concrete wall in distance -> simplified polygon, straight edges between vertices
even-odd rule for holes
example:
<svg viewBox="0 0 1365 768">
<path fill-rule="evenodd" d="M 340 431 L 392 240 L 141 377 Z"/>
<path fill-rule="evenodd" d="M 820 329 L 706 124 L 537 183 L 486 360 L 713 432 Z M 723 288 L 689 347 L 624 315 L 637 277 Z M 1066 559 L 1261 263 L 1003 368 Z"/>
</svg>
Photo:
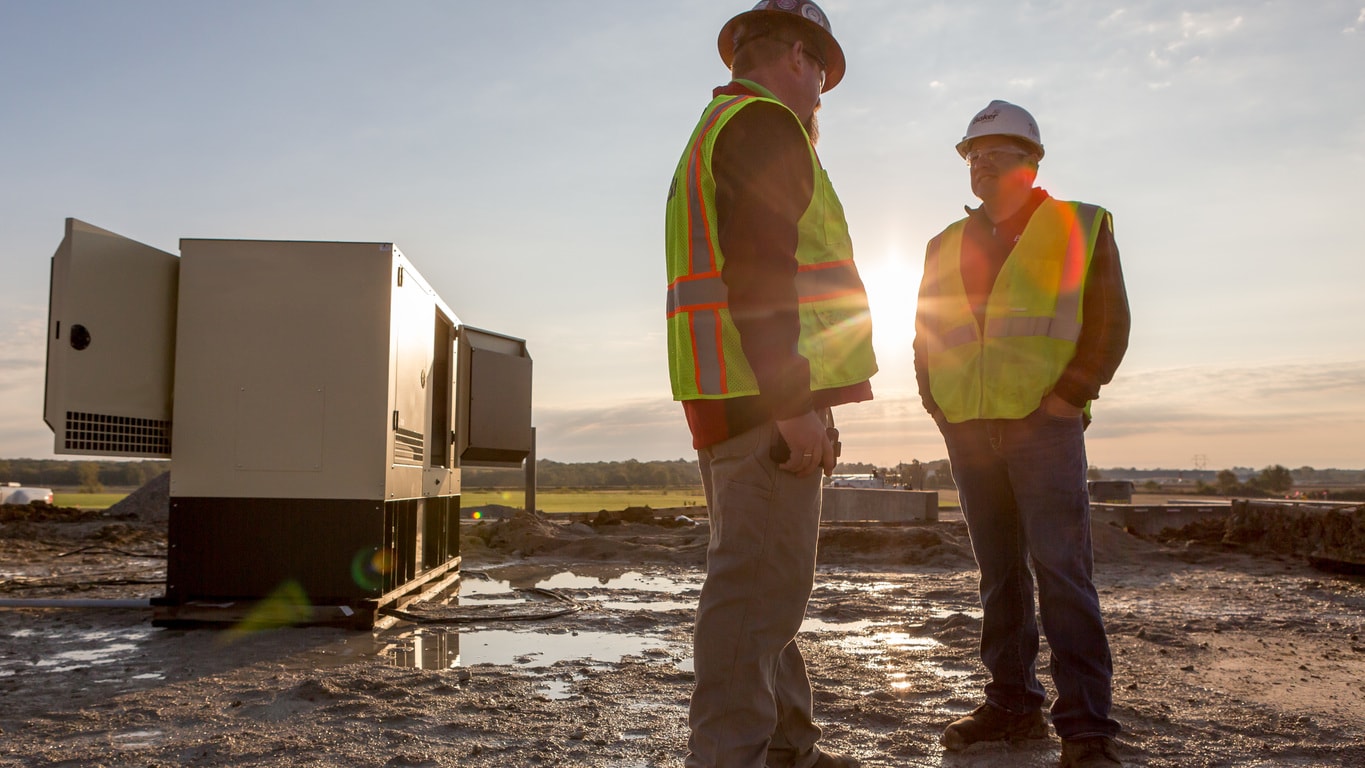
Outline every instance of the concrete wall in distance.
<svg viewBox="0 0 1365 768">
<path fill-rule="evenodd" d="M 938 493 L 934 491 L 912 491 L 888 489 L 848 488 L 825 487 L 823 491 L 822 506 L 822 522 L 847 522 L 862 521 L 885 522 L 933 522 L 938 520 Z"/>
<path fill-rule="evenodd" d="M 1168 531 L 1177 531 L 1189 525 L 1214 520 L 1226 520 L 1231 509 L 1227 503 L 1209 504 L 1186 504 L 1140 505 L 1099 503 L 1091 502 L 1092 524 L 1113 524 L 1138 535 L 1148 537 L 1156 537 Z"/>
</svg>

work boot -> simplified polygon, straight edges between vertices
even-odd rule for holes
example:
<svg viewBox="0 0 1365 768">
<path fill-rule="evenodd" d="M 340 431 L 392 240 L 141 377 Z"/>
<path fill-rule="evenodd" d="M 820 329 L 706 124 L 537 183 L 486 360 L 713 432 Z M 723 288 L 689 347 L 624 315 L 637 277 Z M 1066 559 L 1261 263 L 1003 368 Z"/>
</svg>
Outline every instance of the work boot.
<svg viewBox="0 0 1365 768">
<path fill-rule="evenodd" d="M 812 768 L 858 768 L 861 764 L 857 759 L 851 756 L 822 751 Z"/>
<path fill-rule="evenodd" d="M 861 764 L 857 759 L 850 756 L 821 751 L 816 760 L 812 765 L 812 768 L 860 768 Z M 767 768 L 772 768 L 771 763 Z"/>
<path fill-rule="evenodd" d="M 988 703 L 979 706 L 970 714 L 951 723 L 940 736 L 940 744 L 949 750 L 955 751 L 964 749 L 972 744 L 983 741 L 992 741 L 1048 738 L 1047 723 L 1040 708 L 1021 714 L 1015 714 Z"/>
<path fill-rule="evenodd" d="M 1071 740 L 1063 739 L 1059 768 L 1121 768 L 1122 764 L 1118 756 L 1114 742 L 1110 737 L 1095 737 Z"/>
</svg>

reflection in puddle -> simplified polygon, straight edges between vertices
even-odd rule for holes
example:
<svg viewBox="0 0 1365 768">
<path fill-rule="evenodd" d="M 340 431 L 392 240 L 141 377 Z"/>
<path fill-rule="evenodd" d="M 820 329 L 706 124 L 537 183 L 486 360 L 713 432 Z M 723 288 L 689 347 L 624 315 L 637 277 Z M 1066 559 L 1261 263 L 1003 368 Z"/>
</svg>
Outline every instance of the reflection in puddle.
<svg viewBox="0 0 1365 768">
<path fill-rule="evenodd" d="M 38 632 L 26 628 L 7 633 L 13 638 L 41 638 L 43 647 L 54 649 L 42 658 L 9 660 L 0 665 L 0 676 L 11 676 L 23 669 L 50 673 L 82 670 L 114 664 L 135 657 L 155 631 L 151 628 L 139 626 L 112 630 L 98 630 Z"/>
<path fill-rule="evenodd" d="M 696 605 L 695 594 L 700 588 L 700 581 L 679 580 L 659 575 L 646 575 L 636 571 L 616 572 L 604 569 L 597 573 L 580 574 L 573 571 L 563 571 L 545 575 L 543 571 L 514 568 L 500 570 L 509 576 L 505 579 L 498 579 L 481 572 L 470 572 L 441 600 L 458 604 L 494 605 L 521 602 L 516 590 L 538 589 L 572 592 L 575 599 L 609 610 L 653 611 L 694 610 Z M 636 599 L 630 594 L 641 592 L 654 595 L 662 594 L 692 597 L 678 600 Z"/>
<path fill-rule="evenodd" d="M 112 734 L 113 748 L 125 750 L 141 749 L 156 746 L 161 740 L 164 732 L 157 730 L 143 730 Z"/>
<path fill-rule="evenodd" d="M 807 616 L 801 625 L 800 632 L 804 633 L 827 632 L 838 632 L 847 633 L 858 632 L 876 625 L 872 620 L 860 620 L 848 622 L 832 622 Z"/>
<path fill-rule="evenodd" d="M 904 632 L 882 632 L 867 636 L 852 636 L 843 638 L 834 642 L 849 652 L 858 655 L 880 655 L 889 650 L 928 650 L 943 645 L 935 638 L 914 636 Z"/>
<path fill-rule="evenodd" d="M 406 668 L 447 669 L 485 664 L 543 668 L 562 661 L 585 660 L 605 664 L 618 662 L 626 656 L 643 654 L 670 657 L 667 640 L 631 632 L 550 631 L 489 629 L 474 623 L 462 625 L 421 625 L 390 636 L 384 654 L 390 664 Z M 468 572 L 449 592 L 432 601 L 451 605 L 476 606 L 524 603 L 528 600 L 518 590 L 535 589 L 573 592 L 572 598 L 596 611 L 657 612 L 695 609 L 695 600 L 656 600 L 659 595 L 683 595 L 701 584 L 638 572 L 603 569 L 596 573 L 552 572 L 523 568 L 507 568 L 497 573 L 509 577 L 502 580 L 481 572 Z M 568 697 L 569 682 L 546 680 L 540 692 L 550 698 Z M 645 599 L 635 599 L 634 593 L 647 593 Z"/>
<path fill-rule="evenodd" d="M 391 665 L 401 667 L 423 669 L 450 669 L 485 664 L 520 666 L 528 668 L 547 667 L 562 661 L 589 660 L 601 663 L 617 663 L 624 657 L 668 650 L 666 640 L 639 635 L 599 632 L 558 633 L 503 630 L 474 630 L 461 632 L 451 628 L 424 627 L 401 634 L 388 654 Z"/>
</svg>

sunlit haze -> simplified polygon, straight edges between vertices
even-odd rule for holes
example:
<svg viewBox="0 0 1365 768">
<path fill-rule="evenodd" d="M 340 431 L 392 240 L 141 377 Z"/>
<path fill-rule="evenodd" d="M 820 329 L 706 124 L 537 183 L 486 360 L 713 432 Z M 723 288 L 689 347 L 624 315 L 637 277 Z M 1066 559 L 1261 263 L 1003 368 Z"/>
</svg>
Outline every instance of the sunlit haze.
<svg viewBox="0 0 1365 768">
<path fill-rule="evenodd" d="M 716 54 L 716 33 L 748 0 L 540 2 L 0 2 L 0 457 L 53 457 L 53 439 L 42 418 L 49 261 L 69 215 L 173 253 L 181 238 L 393 241 L 465 323 L 525 338 L 535 362 L 534 409 L 539 458 L 567 461 L 694 458 L 680 406 L 670 400 L 664 334 L 663 202 L 675 162 L 713 87 L 729 79 Z M 972 114 L 996 97 L 1025 106 L 1038 118 L 1047 150 L 1038 183 L 1058 197 L 1102 204 L 1112 211 L 1133 313 L 1132 345 L 1114 383 L 1103 390 L 1088 437 L 1089 461 L 1101 467 L 1365 467 L 1365 254 L 1357 223 L 1365 206 L 1365 2 L 924 2 L 829 0 L 823 3 L 848 59 L 847 77 L 823 99 L 819 152 L 845 205 L 874 315 L 876 401 L 837 410 L 846 460 L 888 464 L 945 457 L 941 439 L 918 403 L 909 349 L 924 243 L 973 204 L 966 166 L 953 150 Z"/>
</svg>

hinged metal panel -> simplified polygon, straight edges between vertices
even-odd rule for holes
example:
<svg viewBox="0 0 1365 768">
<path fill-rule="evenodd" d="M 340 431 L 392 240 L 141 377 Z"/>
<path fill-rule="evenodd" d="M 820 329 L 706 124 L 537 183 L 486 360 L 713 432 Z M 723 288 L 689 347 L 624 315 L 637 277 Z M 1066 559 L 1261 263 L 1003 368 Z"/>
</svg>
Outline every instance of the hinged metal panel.
<svg viewBox="0 0 1365 768">
<path fill-rule="evenodd" d="M 517 467 L 531 451 L 532 431 L 532 362 L 523 340 L 463 325 L 459 330 L 459 355 L 457 443 L 461 464 L 471 466 Z"/>
<path fill-rule="evenodd" d="M 47 348 L 44 419 L 53 430 L 55 453 L 156 457 L 171 456 L 172 395 L 179 259 L 174 255 L 68 217 L 64 237 L 52 259 Z"/>
</svg>

